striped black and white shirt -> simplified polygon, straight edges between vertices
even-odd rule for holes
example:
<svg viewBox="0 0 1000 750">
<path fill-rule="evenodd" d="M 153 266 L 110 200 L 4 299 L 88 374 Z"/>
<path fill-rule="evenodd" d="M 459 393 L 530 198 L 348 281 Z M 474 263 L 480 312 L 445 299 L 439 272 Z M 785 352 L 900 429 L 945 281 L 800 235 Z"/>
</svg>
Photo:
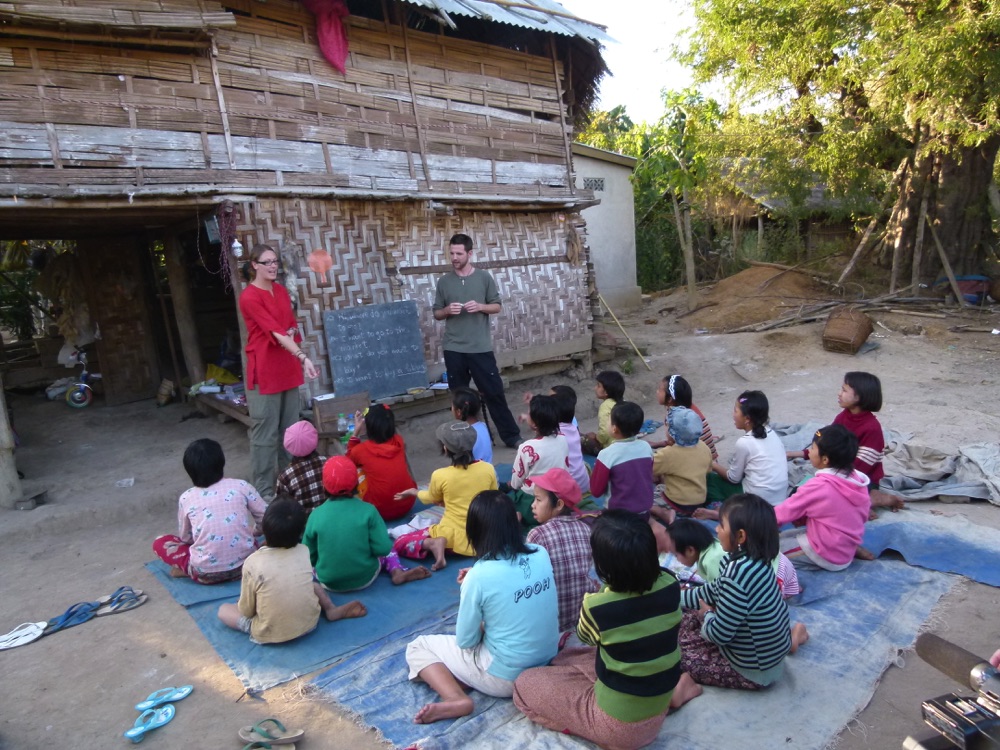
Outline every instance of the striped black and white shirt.
<svg viewBox="0 0 1000 750">
<path fill-rule="evenodd" d="M 706 615 L 702 627 L 702 636 L 716 645 L 738 673 L 757 684 L 768 685 L 778 679 L 783 671 L 783 661 L 791 646 L 789 615 L 771 563 L 752 559 L 737 552 L 723 559 L 720 577 L 706 586 L 684 590 L 682 594 L 682 606 L 687 609 L 698 609 L 700 598 L 716 609 Z"/>
</svg>

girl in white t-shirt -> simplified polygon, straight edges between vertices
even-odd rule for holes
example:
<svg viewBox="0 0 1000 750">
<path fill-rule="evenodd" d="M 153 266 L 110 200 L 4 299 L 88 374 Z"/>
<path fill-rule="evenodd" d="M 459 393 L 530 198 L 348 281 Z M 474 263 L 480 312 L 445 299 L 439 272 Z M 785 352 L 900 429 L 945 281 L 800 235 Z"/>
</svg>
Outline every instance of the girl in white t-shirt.
<svg viewBox="0 0 1000 750">
<path fill-rule="evenodd" d="M 537 526 L 531 508 L 534 498 L 533 477 L 541 475 L 553 468 L 567 469 L 569 451 L 567 439 L 559 433 L 559 408 L 555 398 L 548 395 L 534 395 L 529 404 L 529 425 L 535 434 L 534 438 L 524 441 L 519 447 L 513 465 L 510 483 L 511 495 L 525 525 L 532 527 Z"/>
<path fill-rule="evenodd" d="M 774 507 L 788 497 L 788 480 L 786 451 L 779 437 L 767 425 L 769 418 L 769 405 L 766 395 L 760 391 L 744 391 L 736 400 L 733 411 L 733 421 L 736 428 L 746 432 L 737 441 L 727 467 L 714 461 L 708 479 L 707 503 L 718 502 L 731 495 L 743 492 L 758 495 Z M 718 519 L 718 511 L 699 508 L 693 515 L 697 518 Z"/>
</svg>

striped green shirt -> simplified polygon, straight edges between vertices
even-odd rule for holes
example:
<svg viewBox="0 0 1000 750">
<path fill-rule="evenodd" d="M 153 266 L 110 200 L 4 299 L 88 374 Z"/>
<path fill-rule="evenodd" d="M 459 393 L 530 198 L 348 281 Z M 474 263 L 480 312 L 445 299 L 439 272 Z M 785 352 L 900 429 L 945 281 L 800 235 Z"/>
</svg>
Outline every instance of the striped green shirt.
<svg viewBox="0 0 1000 750">
<path fill-rule="evenodd" d="M 672 693 L 681 675 L 678 634 L 681 617 L 679 584 L 671 573 L 664 570 L 649 591 L 639 594 L 614 592 L 605 585 L 599 592 L 585 595 L 578 627 L 578 636 L 583 642 L 597 647 L 595 697 L 600 710 L 622 722 L 638 722 L 665 712 L 668 708 Z"/>
</svg>

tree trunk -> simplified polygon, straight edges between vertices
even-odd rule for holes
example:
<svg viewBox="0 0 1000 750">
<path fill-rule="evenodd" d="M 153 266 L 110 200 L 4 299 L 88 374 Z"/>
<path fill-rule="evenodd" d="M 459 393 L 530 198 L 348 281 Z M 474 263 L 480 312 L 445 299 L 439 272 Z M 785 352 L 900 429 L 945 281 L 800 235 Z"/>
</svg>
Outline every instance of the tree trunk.
<svg viewBox="0 0 1000 750">
<path fill-rule="evenodd" d="M 14 455 L 15 446 L 13 432 L 8 417 L 2 382 L 2 374 L 0 374 L 0 508 L 12 509 L 23 497 L 20 480 L 18 476 Z"/>
<path fill-rule="evenodd" d="M 895 251 L 904 268 L 911 265 L 919 230 L 921 202 L 926 192 L 928 199 L 927 215 L 934 224 L 949 261 L 956 275 L 981 273 L 986 252 L 996 239 L 989 214 L 989 188 L 1000 143 L 1000 136 L 994 136 L 978 147 L 953 148 L 948 152 L 922 151 L 906 174 L 887 229 L 887 250 Z M 931 282 L 941 276 L 941 262 L 937 253 L 923 252 L 919 260 L 919 267 L 912 276 Z M 885 252 L 879 261 L 885 265 L 888 259 Z"/>
<path fill-rule="evenodd" d="M 690 219 L 690 209 L 686 201 L 686 190 L 682 197 L 684 201 L 683 208 L 678 201 L 676 194 L 671 194 L 672 204 L 685 266 L 685 277 L 688 294 L 688 309 L 693 310 L 697 304 L 697 294 L 692 233 Z"/>
</svg>

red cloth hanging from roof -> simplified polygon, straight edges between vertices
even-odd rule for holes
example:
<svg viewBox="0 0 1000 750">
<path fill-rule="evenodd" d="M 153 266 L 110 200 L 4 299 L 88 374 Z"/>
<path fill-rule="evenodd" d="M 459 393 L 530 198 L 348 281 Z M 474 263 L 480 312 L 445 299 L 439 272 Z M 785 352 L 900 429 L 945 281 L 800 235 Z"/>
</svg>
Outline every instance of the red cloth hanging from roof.
<svg viewBox="0 0 1000 750">
<path fill-rule="evenodd" d="M 326 59 L 341 73 L 346 73 L 345 64 L 348 52 L 348 38 L 342 19 L 349 15 L 349 11 L 343 0 L 302 0 L 303 4 L 316 18 L 318 43 L 321 51 Z"/>
</svg>

